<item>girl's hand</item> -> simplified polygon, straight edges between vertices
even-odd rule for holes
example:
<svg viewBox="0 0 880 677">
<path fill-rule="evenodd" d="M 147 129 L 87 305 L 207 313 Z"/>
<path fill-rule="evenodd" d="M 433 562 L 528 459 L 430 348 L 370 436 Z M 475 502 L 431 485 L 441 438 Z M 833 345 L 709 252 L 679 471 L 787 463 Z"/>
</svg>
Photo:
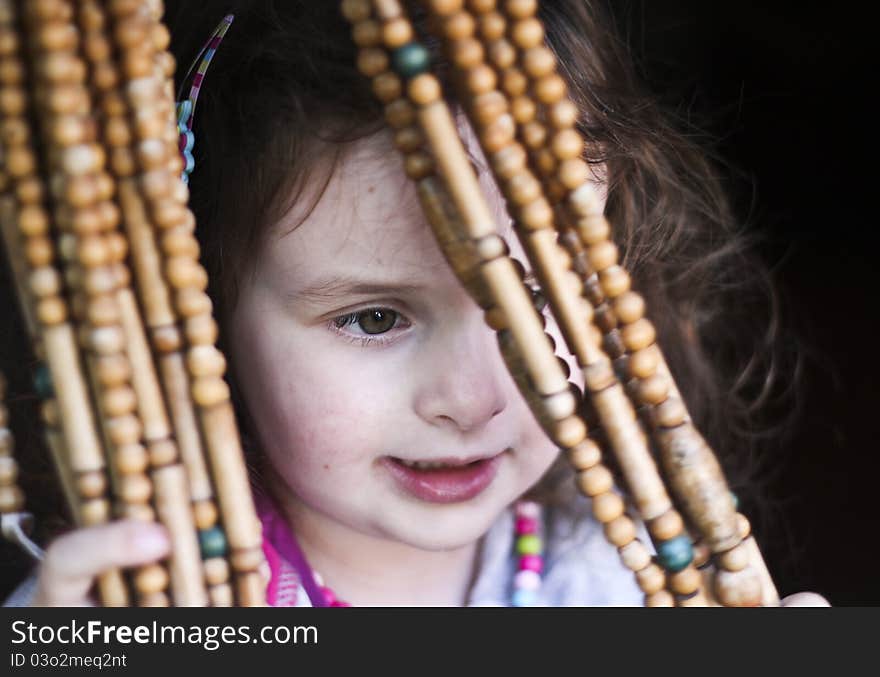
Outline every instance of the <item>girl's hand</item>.
<svg viewBox="0 0 880 677">
<path fill-rule="evenodd" d="M 781 606 L 786 607 L 831 607 L 830 603 L 822 596 L 811 592 L 803 592 L 790 595 L 781 600 Z"/>
<path fill-rule="evenodd" d="M 169 541 L 164 528 L 158 525 L 127 520 L 99 526 L 80 529 L 60 537 L 50 545 L 40 566 L 33 606 L 94 606 L 94 601 L 89 594 L 98 575 L 110 569 L 137 566 L 153 562 L 167 555 L 169 551 Z"/>
</svg>

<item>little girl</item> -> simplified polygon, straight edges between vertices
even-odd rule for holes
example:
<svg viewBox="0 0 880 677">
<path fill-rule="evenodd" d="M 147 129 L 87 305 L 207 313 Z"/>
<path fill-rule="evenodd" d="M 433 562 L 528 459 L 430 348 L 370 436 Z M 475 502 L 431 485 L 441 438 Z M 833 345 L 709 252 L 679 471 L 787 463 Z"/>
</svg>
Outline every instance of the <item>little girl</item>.
<svg viewBox="0 0 880 677">
<path fill-rule="evenodd" d="M 245 444 L 251 463 L 269 570 L 267 601 L 273 605 L 638 605 L 643 594 L 562 470 L 557 447 L 543 434 L 500 357 L 494 332 L 441 255 L 382 120 L 382 109 L 356 68 L 355 49 L 335 1 L 167 2 L 167 18 L 178 63 L 188 63 L 218 20 L 229 12 L 235 17 L 204 81 L 194 121 L 196 169 L 190 178 L 191 196 Z M 578 106 L 595 175 L 628 267 L 645 296 L 674 372 L 697 421 L 717 447 L 736 443 L 743 403 L 733 397 L 706 355 L 723 349 L 716 333 L 726 297 L 717 290 L 732 279 L 755 280 L 743 271 L 749 261 L 736 246 L 723 197 L 706 161 L 642 96 L 596 5 L 588 0 L 547 0 L 540 5 L 548 36 Z M 85 605 L 96 574 L 110 567 L 132 567 L 167 556 L 168 543 L 161 526 L 118 522 L 66 534 L 51 545 L 31 589 L 21 588 L 13 602 L 40 605 Z M 526 261 L 505 217 L 504 202 L 468 125 L 461 119 L 460 128 L 485 193 L 515 258 Z M 788 602 L 823 603 L 819 597 L 804 593 Z M 559 347 L 565 344 L 552 321 L 547 324 Z M 582 388 L 577 365 L 571 360 L 571 379 Z M 517 572 L 523 554 L 531 564 Z"/>
</svg>

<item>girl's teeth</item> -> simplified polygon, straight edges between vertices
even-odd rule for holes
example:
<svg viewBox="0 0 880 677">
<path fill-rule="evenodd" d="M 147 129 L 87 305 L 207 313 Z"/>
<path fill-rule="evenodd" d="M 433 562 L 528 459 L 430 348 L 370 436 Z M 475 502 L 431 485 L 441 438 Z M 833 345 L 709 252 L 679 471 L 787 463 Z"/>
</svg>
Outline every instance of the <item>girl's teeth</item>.
<svg viewBox="0 0 880 677">
<path fill-rule="evenodd" d="M 412 461 L 401 459 L 399 459 L 401 463 L 409 467 L 419 470 L 430 470 L 451 467 L 446 464 L 437 462 L 423 461 Z"/>
</svg>

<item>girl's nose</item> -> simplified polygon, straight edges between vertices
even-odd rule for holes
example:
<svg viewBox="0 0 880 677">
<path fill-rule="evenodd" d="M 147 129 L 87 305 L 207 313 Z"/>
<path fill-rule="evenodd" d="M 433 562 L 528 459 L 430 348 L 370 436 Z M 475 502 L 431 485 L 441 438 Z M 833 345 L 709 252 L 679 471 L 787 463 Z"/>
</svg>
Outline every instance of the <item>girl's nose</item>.
<svg viewBox="0 0 880 677">
<path fill-rule="evenodd" d="M 422 370 L 423 377 L 416 390 L 414 406 L 418 415 L 432 425 L 449 428 L 464 433 L 476 431 L 485 426 L 508 406 L 510 384 L 512 383 L 498 349 L 495 334 L 483 321 L 481 312 L 474 303 L 473 311 L 457 321 L 444 323 L 444 328 L 431 338 L 431 349 L 424 355 L 429 361 Z"/>
</svg>

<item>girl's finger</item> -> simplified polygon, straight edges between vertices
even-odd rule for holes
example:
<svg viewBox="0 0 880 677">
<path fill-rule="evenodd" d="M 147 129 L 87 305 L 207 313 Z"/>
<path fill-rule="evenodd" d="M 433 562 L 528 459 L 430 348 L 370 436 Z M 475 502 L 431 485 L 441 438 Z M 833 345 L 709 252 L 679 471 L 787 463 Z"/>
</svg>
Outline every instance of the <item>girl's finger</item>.
<svg viewBox="0 0 880 677">
<path fill-rule="evenodd" d="M 788 607 L 830 607 L 831 605 L 825 598 L 818 594 L 810 592 L 803 592 L 790 595 L 781 600 L 781 606 Z"/>
<path fill-rule="evenodd" d="M 166 555 L 169 550 L 169 542 L 165 530 L 159 525 L 128 520 L 78 530 L 59 538 L 51 544 L 41 565 L 34 602 L 34 606 L 76 606 L 89 604 L 88 593 L 96 577 L 101 573 L 110 569 L 130 567 L 154 561 Z"/>
</svg>

